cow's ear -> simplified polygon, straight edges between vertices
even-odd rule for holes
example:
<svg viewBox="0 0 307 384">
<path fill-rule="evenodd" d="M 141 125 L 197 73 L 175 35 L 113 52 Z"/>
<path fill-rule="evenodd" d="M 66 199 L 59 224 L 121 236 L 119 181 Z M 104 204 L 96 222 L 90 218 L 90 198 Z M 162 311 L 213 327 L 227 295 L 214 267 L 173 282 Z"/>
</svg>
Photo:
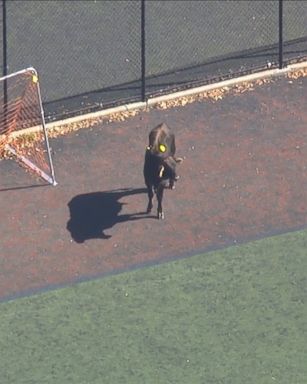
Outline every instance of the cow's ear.
<svg viewBox="0 0 307 384">
<path fill-rule="evenodd" d="M 163 176 L 163 175 L 165 168 L 162 164 L 160 167 L 159 173 L 159 177 L 162 178 Z"/>
</svg>

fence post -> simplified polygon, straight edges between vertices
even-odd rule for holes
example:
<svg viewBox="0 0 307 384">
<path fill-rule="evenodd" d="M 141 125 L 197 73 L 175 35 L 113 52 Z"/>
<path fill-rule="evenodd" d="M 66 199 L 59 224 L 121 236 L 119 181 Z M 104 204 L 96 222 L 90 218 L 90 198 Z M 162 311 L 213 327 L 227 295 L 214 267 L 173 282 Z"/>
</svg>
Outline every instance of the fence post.
<svg viewBox="0 0 307 384">
<path fill-rule="evenodd" d="M 2 26 L 2 47 L 3 61 L 2 63 L 3 67 L 2 72 L 2 76 L 5 77 L 6 76 L 8 71 L 7 54 L 7 17 L 6 0 L 2 0 L 2 21 L 3 19 Z M 4 118 L 6 121 L 7 117 L 7 103 L 8 99 L 7 86 L 7 80 L 4 80 L 3 85 L 3 94 L 4 114 Z"/>
<path fill-rule="evenodd" d="M 3 18 L 2 27 L 2 39 L 3 61 L 2 65 L 3 63 L 2 75 L 3 77 L 7 75 L 7 28 L 6 21 L 7 23 L 6 4 L 6 0 L 2 0 L 2 20 Z"/>
<path fill-rule="evenodd" d="M 282 69 L 283 67 L 283 0 L 279 0 L 279 69 Z"/>
<path fill-rule="evenodd" d="M 146 74 L 146 56 L 145 47 L 146 49 L 145 40 L 145 0 L 141 0 L 141 85 L 142 101 L 145 102 L 146 100 L 146 78 L 145 80 Z"/>
</svg>

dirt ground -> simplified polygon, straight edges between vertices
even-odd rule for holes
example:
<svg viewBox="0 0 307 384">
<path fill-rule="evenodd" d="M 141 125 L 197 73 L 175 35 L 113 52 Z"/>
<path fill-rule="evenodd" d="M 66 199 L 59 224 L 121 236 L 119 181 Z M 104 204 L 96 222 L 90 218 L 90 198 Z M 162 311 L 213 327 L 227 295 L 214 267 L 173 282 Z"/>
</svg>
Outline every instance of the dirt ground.
<svg viewBox="0 0 307 384">
<path fill-rule="evenodd" d="M 145 112 L 121 122 L 102 123 L 97 127 L 81 130 L 51 140 L 58 187 L 44 186 L 11 160 L 1 160 L 0 165 L 0 207 L 2 219 L 0 225 L 0 299 L 4 300 L 31 293 L 121 271 L 244 242 L 269 235 L 305 228 L 307 224 L 307 104 L 307 78 L 291 79 L 284 77 L 240 93 L 230 94 L 219 100 L 206 100 L 179 107 Z M 144 213 L 147 202 L 142 173 L 144 152 L 149 130 L 161 122 L 167 123 L 176 134 L 178 156 L 185 156 L 185 161 L 178 168 L 180 178 L 174 191 L 166 190 L 164 200 L 165 221 Z"/>
</svg>

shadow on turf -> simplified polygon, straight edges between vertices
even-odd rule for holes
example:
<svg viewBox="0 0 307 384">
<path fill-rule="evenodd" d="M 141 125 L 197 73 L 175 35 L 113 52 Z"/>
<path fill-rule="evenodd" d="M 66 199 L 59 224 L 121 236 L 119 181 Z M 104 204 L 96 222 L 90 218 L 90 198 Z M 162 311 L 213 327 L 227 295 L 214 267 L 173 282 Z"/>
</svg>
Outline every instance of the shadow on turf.
<svg viewBox="0 0 307 384">
<path fill-rule="evenodd" d="M 132 214 L 126 214 L 120 215 L 123 205 L 128 204 L 118 201 L 121 199 L 128 196 L 145 193 L 148 191 L 144 188 L 140 188 L 136 189 L 121 189 L 109 191 L 92 193 L 75 196 L 68 204 L 70 212 L 70 218 L 67 224 L 67 228 L 76 243 L 82 243 L 87 240 L 92 239 L 109 239 L 111 236 L 104 233 L 105 230 L 110 228 L 119 223 L 153 217 L 148 215 L 144 216 L 145 212 L 139 212 Z"/>
</svg>

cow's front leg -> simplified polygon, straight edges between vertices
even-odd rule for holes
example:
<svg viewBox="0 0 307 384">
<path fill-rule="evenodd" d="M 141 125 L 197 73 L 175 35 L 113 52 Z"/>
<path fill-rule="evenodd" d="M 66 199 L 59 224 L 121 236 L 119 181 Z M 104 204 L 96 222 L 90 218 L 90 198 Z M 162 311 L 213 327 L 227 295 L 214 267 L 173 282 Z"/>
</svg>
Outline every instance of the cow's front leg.
<svg viewBox="0 0 307 384">
<path fill-rule="evenodd" d="M 156 193 L 158 202 L 157 215 L 158 219 L 164 219 L 164 213 L 162 207 L 162 203 L 164 188 L 164 186 L 160 184 L 157 189 L 157 191 Z"/>
<path fill-rule="evenodd" d="M 146 212 L 149 213 L 150 213 L 153 207 L 153 205 L 152 200 L 154 195 L 153 193 L 152 186 L 148 185 L 147 185 L 148 201 L 147 209 Z"/>
<path fill-rule="evenodd" d="M 179 176 L 178 175 L 174 176 L 176 177 L 170 178 L 169 183 L 169 189 L 170 189 L 174 190 L 175 188 L 175 183 L 179 178 Z"/>
</svg>

